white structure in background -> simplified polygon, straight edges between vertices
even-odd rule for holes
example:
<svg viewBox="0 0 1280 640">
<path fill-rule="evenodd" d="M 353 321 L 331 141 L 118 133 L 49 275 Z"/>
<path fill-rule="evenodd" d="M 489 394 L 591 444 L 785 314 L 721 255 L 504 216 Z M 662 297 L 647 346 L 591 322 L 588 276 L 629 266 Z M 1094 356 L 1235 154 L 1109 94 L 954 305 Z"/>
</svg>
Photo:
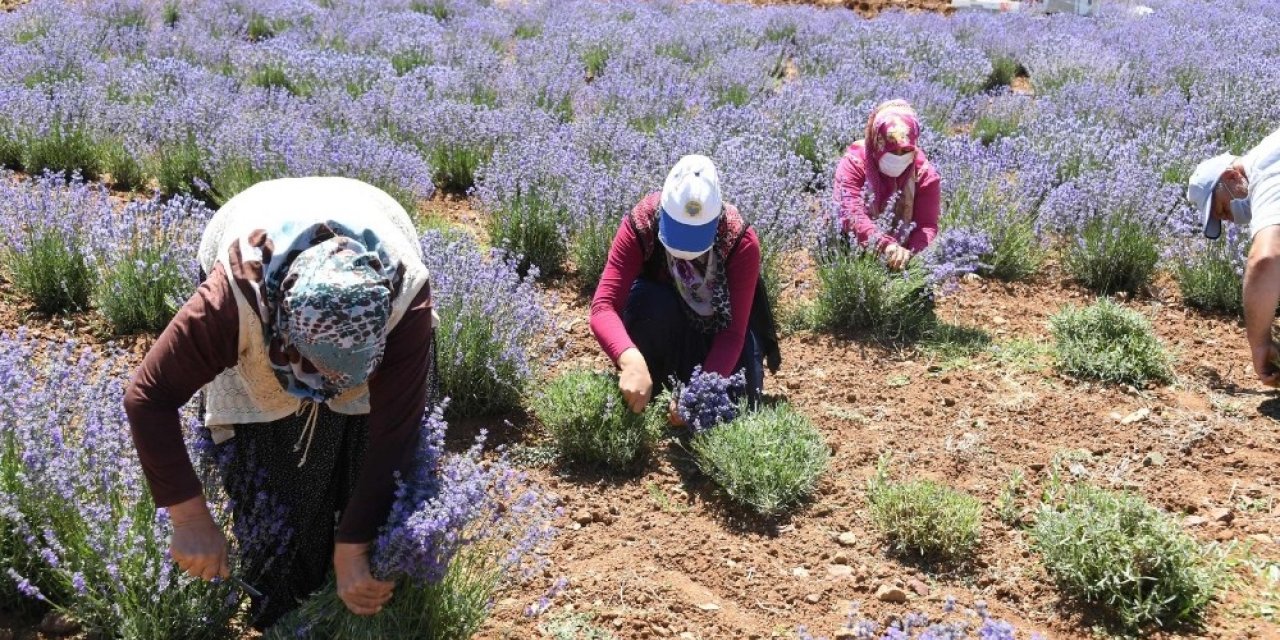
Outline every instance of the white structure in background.
<svg viewBox="0 0 1280 640">
<path fill-rule="evenodd" d="M 1047 13 L 1052 12 L 1073 13 L 1084 16 L 1097 16 L 1101 0 L 951 0 L 951 6 L 957 10 L 970 9 L 976 9 L 1001 12 L 1024 11 Z"/>
<path fill-rule="evenodd" d="M 1098 16 L 1102 0 L 951 0 L 951 6 L 957 10 L 972 9 L 1001 12 L 1024 11 L 1039 13 L 1073 13 L 1083 16 Z M 1108 4 L 1112 6 L 1120 5 L 1135 16 L 1144 17 L 1154 13 L 1154 9 L 1133 0 L 1110 0 Z"/>
</svg>

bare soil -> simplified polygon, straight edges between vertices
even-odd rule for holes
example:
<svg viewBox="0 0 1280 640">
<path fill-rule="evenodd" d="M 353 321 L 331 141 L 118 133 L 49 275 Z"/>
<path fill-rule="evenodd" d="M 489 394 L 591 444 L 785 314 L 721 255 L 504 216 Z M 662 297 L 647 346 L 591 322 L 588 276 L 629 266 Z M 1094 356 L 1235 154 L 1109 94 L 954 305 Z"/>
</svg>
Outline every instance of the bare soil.
<svg viewBox="0 0 1280 640">
<path fill-rule="evenodd" d="M 916 609 L 938 615 L 948 594 L 967 604 L 986 599 L 994 614 L 1052 638 L 1087 638 L 1098 621 L 1089 610 L 1062 599 L 1032 553 L 1024 530 L 1001 524 L 989 508 L 979 557 L 971 566 L 939 569 L 891 554 L 868 522 L 863 489 L 881 452 L 894 451 L 898 475 L 930 477 L 971 493 L 992 505 L 1013 470 L 1023 471 L 1035 496 L 1055 457 L 1069 455 L 1077 474 L 1103 486 L 1136 491 L 1172 513 L 1193 515 L 1188 529 L 1201 540 L 1246 544 L 1256 557 L 1276 558 L 1280 523 L 1277 434 L 1280 430 L 1280 399 L 1256 389 L 1247 363 L 1241 327 L 1235 319 L 1204 316 L 1181 306 L 1168 284 L 1128 305 L 1147 315 L 1178 360 L 1176 384 L 1140 390 L 1078 381 L 1054 374 L 1049 361 L 1003 362 L 986 353 L 959 359 L 891 349 L 849 337 L 803 332 L 783 339 L 784 370 L 766 380 L 766 392 L 795 404 L 819 426 L 835 454 L 815 500 L 787 519 L 768 523 L 728 508 L 708 482 L 696 474 L 676 439 L 662 446 L 643 475 L 620 480 L 548 467 L 534 470 L 534 476 L 564 498 L 566 527 L 547 578 L 500 603 L 482 638 L 538 637 L 537 627 L 567 610 L 590 613 L 618 638 L 748 638 L 787 637 L 801 623 L 816 633 L 833 634 L 856 601 L 861 614 L 883 622 Z M 1063 305 L 1090 302 L 1090 294 L 1053 277 L 1026 284 L 972 281 L 940 304 L 940 316 L 950 323 L 985 330 L 998 346 L 1014 340 L 1050 345 L 1047 318 Z M 1280 638 L 1280 627 L 1249 616 L 1247 575 L 1213 610 L 1204 629 L 1148 637 Z M 568 364 L 606 367 L 587 326 L 588 308 L 579 301 L 560 310 L 573 326 Z M 557 576 L 571 579 L 571 587 L 540 620 L 529 620 L 520 612 Z M 872 595 L 882 583 L 904 587 L 912 597 L 907 604 L 883 604 Z M 857 544 L 842 547 L 836 537 L 853 532 Z"/>
</svg>

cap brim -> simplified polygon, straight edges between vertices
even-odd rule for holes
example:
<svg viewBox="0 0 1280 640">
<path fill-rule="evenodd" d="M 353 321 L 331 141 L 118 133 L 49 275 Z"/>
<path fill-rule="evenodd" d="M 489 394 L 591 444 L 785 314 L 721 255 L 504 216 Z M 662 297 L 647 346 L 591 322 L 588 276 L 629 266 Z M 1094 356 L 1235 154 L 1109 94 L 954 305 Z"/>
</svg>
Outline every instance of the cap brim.
<svg viewBox="0 0 1280 640">
<path fill-rule="evenodd" d="M 691 225 L 677 220 L 662 210 L 660 214 L 659 229 L 659 239 L 665 247 L 690 254 L 699 254 L 709 250 L 714 242 L 716 231 L 718 227 L 718 219 L 713 219 L 705 224 L 697 225 Z"/>
<path fill-rule="evenodd" d="M 1222 229 L 1222 221 L 1216 218 L 1212 215 L 1213 203 L 1214 198 L 1212 194 L 1216 191 L 1217 185 L 1216 181 L 1213 186 L 1209 191 L 1209 196 L 1201 213 L 1203 224 L 1203 233 L 1205 237 L 1212 240 L 1216 240 L 1220 237 Z"/>
</svg>

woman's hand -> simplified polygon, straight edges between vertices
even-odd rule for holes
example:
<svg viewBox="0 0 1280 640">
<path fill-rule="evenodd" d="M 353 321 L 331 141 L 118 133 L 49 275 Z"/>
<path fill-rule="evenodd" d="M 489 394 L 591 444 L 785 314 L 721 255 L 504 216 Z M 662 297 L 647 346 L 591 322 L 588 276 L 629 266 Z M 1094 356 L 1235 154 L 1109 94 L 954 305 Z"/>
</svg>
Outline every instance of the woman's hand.
<svg viewBox="0 0 1280 640">
<path fill-rule="evenodd" d="M 668 414 L 668 422 L 670 426 L 677 427 L 684 427 L 688 425 L 679 412 L 678 401 L 674 397 L 670 402 Z"/>
<path fill-rule="evenodd" d="M 1270 387 L 1280 386 L 1280 353 L 1274 343 L 1269 343 L 1251 349 L 1255 372 L 1259 381 Z"/>
<path fill-rule="evenodd" d="M 336 543 L 333 560 L 337 585 L 337 593 L 350 611 L 357 615 L 367 616 L 379 613 L 392 596 L 394 582 L 380 581 L 373 578 L 369 568 L 367 543 L 352 544 L 348 543 Z"/>
<path fill-rule="evenodd" d="M 170 544 L 170 555 L 179 567 L 187 574 L 208 581 L 218 578 L 228 578 L 230 574 L 226 538 L 220 527 L 214 522 L 202 494 L 170 507 L 168 512 L 174 528 Z"/>
<path fill-rule="evenodd" d="M 888 268 L 895 271 L 903 269 L 911 259 L 912 255 L 909 250 L 895 243 L 886 246 L 883 252 Z"/>
<path fill-rule="evenodd" d="M 623 352 L 618 359 L 619 373 L 619 388 L 628 407 L 635 413 L 642 413 L 648 405 L 652 392 L 653 385 L 645 359 L 638 349 L 632 347 Z"/>
</svg>

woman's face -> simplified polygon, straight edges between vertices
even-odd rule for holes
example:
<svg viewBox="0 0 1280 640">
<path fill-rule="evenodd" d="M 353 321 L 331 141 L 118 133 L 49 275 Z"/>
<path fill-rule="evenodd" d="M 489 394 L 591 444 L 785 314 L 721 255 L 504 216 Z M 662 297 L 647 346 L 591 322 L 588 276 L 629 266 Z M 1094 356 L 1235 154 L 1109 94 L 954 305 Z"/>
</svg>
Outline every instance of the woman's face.
<svg viewBox="0 0 1280 640">
<path fill-rule="evenodd" d="M 1233 219 L 1230 209 L 1230 202 L 1234 199 L 1248 198 L 1248 184 L 1242 172 L 1234 165 L 1223 174 L 1213 194 L 1213 207 L 1210 214 L 1218 220 L 1229 221 Z"/>
</svg>

